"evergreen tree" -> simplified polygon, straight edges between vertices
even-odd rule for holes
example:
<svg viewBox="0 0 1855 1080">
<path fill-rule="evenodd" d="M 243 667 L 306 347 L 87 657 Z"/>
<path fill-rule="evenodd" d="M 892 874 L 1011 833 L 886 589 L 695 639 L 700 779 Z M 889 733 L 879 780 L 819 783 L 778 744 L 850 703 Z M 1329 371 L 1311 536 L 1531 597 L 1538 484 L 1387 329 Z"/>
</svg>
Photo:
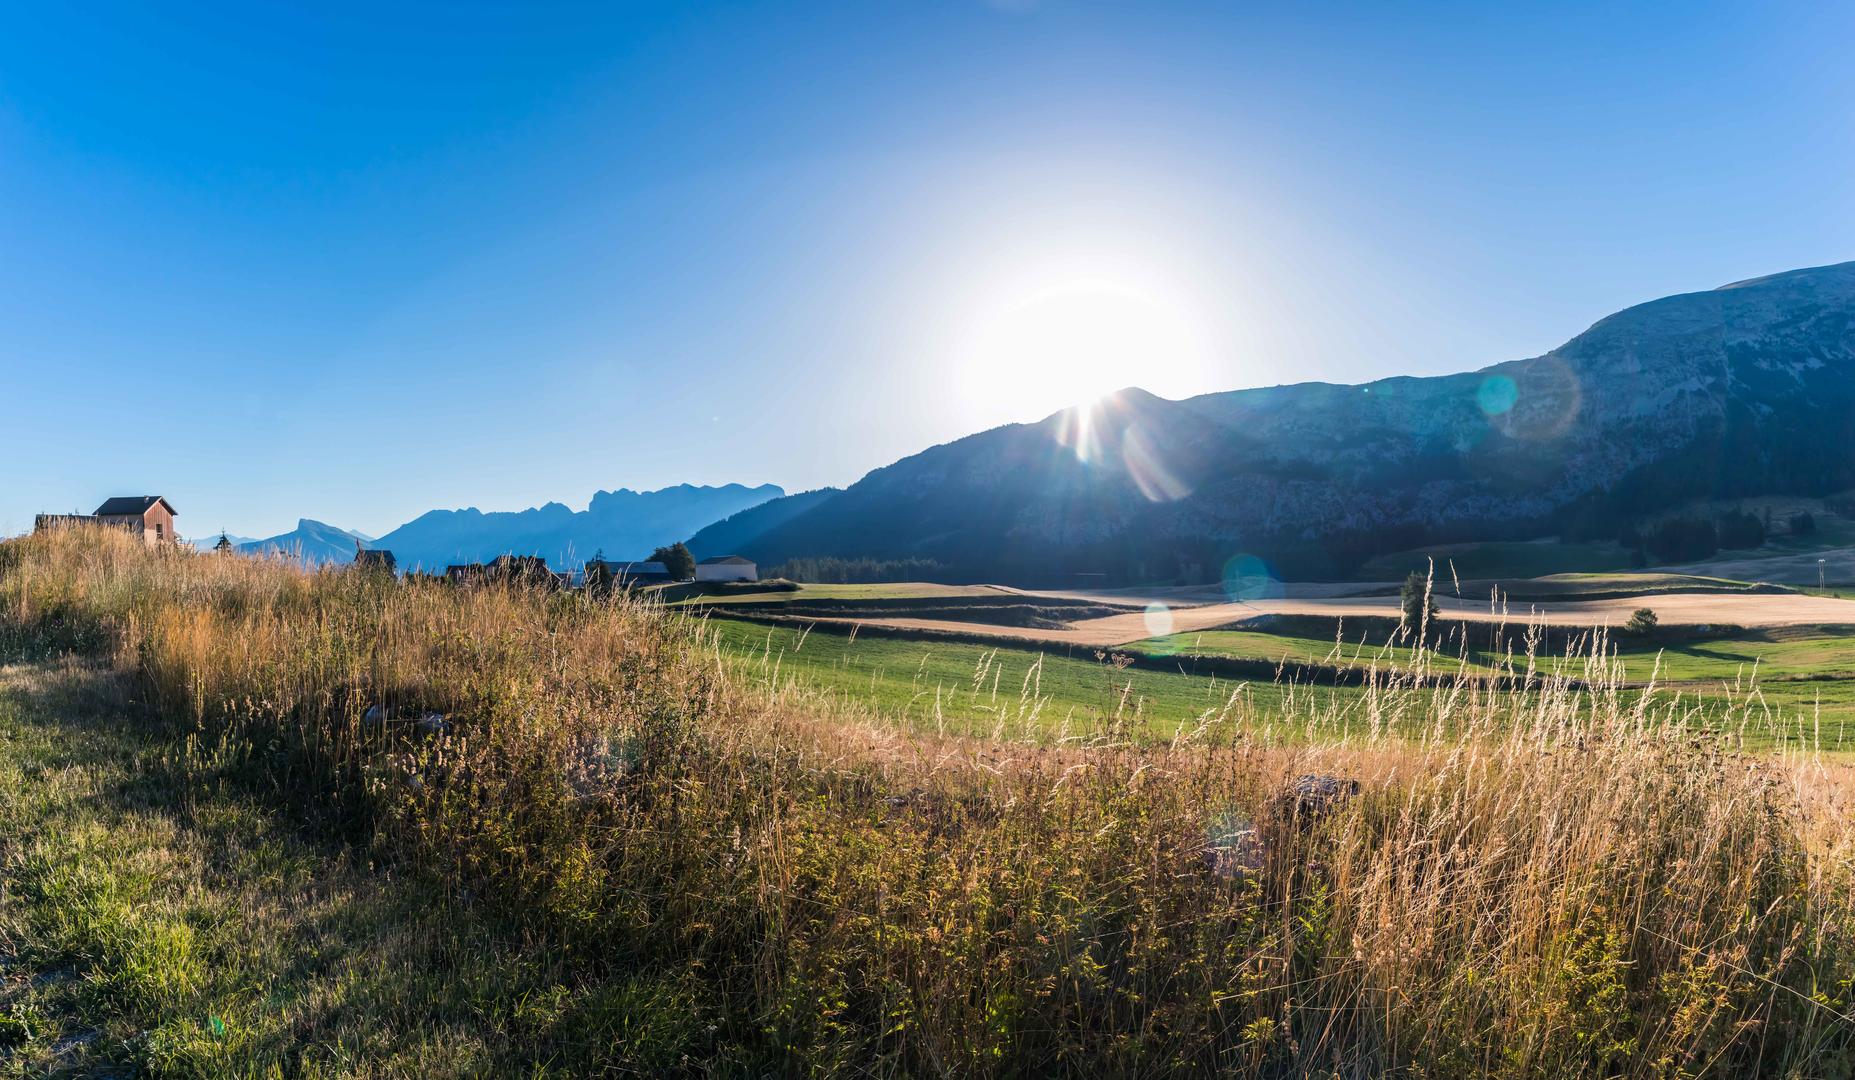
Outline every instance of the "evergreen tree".
<svg viewBox="0 0 1855 1080">
<path fill-rule="evenodd" d="M 1439 616 L 1440 611 L 1426 575 L 1413 572 L 1407 576 L 1401 590 L 1401 608 L 1404 624 L 1417 628 L 1427 619 L 1433 621 Z"/>
</svg>

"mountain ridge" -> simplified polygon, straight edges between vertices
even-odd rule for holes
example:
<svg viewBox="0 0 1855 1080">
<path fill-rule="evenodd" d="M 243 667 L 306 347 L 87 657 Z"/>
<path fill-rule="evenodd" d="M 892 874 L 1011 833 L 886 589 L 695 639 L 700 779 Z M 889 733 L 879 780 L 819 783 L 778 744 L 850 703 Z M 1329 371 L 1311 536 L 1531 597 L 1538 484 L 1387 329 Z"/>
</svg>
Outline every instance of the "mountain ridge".
<svg viewBox="0 0 1855 1080">
<path fill-rule="evenodd" d="M 766 564 L 796 557 L 931 558 L 975 579 L 1065 581 L 1082 572 L 1122 580 L 1175 576 L 1213 577 L 1228 559 L 1256 555 L 1300 575 L 1334 574 L 1373 554 L 1440 541 L 1508 538 L 1619 525 L 1631 516 L 1692 497 L 1823 491 L 1855 480 L 1855 262 L 1787 271 L 1645 302 L 1608 315 L 1547 354 L 1436 377 L 1397 376 L 1354 385 L 1308 382 L 1221 392 L 1172 401 L 1130 387 L 1092 408 L 1065 409 L 1036 422 L 989 429 L 901 458 L 749 539 L 742 552 Z"/>
<path fill-rule="evenodd" d="M 393 551 L 400 568 L 439 571 L 449 564 L 487 561 L 501 554 L 540 555 L 555 569 L 570 569 L 601 552 L 614 559 L 640 559 L 655 546 L 675 542 L 718 520 L 784 496 L 784 490 L 773 483 L 750 487 L 737 483 L 714 486 L 684 484 L 646 492 L 624 488 L 594 492 L 585 510 L 577 511 L 555 500 L 519 511 L 484 511 L 475 507 L 430 510 L 380 537 L 372 546 Z"/>
</svg>

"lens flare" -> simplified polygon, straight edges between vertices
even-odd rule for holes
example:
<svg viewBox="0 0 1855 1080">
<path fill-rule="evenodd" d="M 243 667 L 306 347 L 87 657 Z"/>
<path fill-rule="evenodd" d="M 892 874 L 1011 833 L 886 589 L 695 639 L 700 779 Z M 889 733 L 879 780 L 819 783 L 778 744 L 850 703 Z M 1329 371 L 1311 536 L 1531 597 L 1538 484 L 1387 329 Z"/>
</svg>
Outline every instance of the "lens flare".
<svg viewBox="0 0 1855 1080">
<path fill-rule="evenodd" d="M 1477 404 L 1486 415 L 1499 416 L 1511 411 L 1518 397 L 1518 387 L 1512 378 L 1504 375 L 1491 375 L 1482 381 L 1476 392 Z"/>
<path fill-rule="evenodd" d="M 1173 615 L 1169 607 L 1163 603 L 1155 602 L 1146 606 L 1144 613 L 1145 628 L 1149 637 L 1165 637 L 1172 634 L 1174 625 Z"/>
<path fill-rule="evenodd" d="M 1143 496 L 1152 502 L 1165 502 L 1176 501 L 1191 493 L 1191 486 L 1179 478 L 1156 449 L 1144 430 L 1137 424 L 1128 427 L 1123 434 L 1121 442 L 1122 459 L 1128 473 Z"/>
<path fill-rule="evenodd" d="M 1101 403 L 1097 401 L 1078 405 L 1064 411 L 1058 420 L 1057 435 L 1058 443 L 1071 451 L 1079 462 L 1089 465 L 1101 459 L 1101 438 L 1100 423 Z"/>
<path fill-rule="evenodd" d="M 1221 579 L 1223 591 L 1232 601 L 1249 601 L 1279 598 L 1283 595 L 1282 583 L 1266 562 L 1252 555 L 1240 554 L 1229 559 L 1224 566 Z"/>
<path fill-rule="evenodd" d="M 1497 427 L 1511 438 L 1539 441 L 1556 439 L 1568 431 L 1580 413 L 1582 402 L 1582 383 L 1577 373 L 1565 361 L 1553 356 L 1544 356 L 1534 362 L 1526 373 L 1524 386 L 1516 385 L 1515 402 L 1507 413 L 1490 417 Z"/>
</svg>

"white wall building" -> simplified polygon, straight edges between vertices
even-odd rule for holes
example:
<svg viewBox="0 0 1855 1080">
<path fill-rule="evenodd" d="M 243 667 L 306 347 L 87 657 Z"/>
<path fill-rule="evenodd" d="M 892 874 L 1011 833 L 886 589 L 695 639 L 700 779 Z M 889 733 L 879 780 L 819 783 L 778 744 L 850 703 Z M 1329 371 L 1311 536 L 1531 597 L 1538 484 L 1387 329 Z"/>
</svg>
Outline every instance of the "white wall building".
<svg viewBox="0 0 1855 1080">
<path fill-rule="evenodd" d="M 757 565 L 752 561 L 743 557 L 730 555 L 708 558 L 697 563 L 694 580 L 700 582 L 757 581 Z"/>
</svg>

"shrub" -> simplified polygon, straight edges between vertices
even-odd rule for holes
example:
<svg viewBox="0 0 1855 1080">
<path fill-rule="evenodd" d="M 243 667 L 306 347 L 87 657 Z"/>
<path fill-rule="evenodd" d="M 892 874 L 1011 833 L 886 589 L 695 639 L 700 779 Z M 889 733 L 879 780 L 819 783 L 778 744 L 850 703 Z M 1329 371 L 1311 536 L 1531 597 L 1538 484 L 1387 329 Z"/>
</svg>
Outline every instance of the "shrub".
<svg viewBox="0 0 1855 1080">
<path fill-rule="evenodd" d="M 1644 636 L 1649 635 L 1657 629 L 1659 621 L 1657 614 L 1653 609 L 1646 607 L 1635 609 L 1625 626 L 1625 631 L 1633 635 Z"/>
</svg>

